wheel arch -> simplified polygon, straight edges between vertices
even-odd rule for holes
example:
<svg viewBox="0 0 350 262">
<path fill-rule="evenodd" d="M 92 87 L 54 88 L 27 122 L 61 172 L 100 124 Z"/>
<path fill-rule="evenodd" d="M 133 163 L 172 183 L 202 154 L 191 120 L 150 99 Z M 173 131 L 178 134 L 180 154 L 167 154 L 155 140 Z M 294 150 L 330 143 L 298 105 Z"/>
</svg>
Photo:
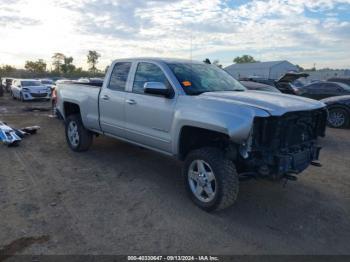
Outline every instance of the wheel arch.
<svg viewBox="0 0 350 262">
<path fill-rule="evenodd" d="M 194 126 L 186 125 L 181 127 L 178 139 L 177 148 L 177 155 L 180 160 L 184 160 L 190 151 L 204 147 L 216 147 L 220 148 L 225 149 L 232 145 L 236 146 L 230 139 L 229 135 L 223 132 L 211 129 Z"/>
<path fill-rule="evenodd" d="M 81 114 L 80 106 L 78 104 L 71 102 L 66 102 L 66 100 L 63 104 L 63 114 L 65 119 L 70 116 L 76 114 Z"/>
<path fill-rule="evenodd" d="M 329 111 L 333 109 L 344 109 L 350 116 L 350 108 L 344 105 L 340 104 L 331 104 L 333 105 L 328 105 L 327 108 L 328 112 Z"/>
</svg>

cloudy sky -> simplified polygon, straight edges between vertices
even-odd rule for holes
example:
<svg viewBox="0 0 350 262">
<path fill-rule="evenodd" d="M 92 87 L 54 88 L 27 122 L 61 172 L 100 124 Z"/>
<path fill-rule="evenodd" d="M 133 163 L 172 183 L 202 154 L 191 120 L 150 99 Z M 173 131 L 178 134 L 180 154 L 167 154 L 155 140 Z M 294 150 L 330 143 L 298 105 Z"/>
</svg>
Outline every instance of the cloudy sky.
<svg viewBox="0 0 350 262">
<path fill-rule="evenodd" d="M 305 67 L 312 67 L 315 62 L 317 67 L 350 68 L 350 0 L 254 0 L 250 1 L 244 0 L 118 0 L 0 0 L 0 64 L 11 64 L 23 68 L 25 60 L 34 60 L 41 58 L 50 63 L 53 52 L 61 52 L 68 56 L 73 56 L 75 65 L 86 67 L 86 54 L 88 50 L 97 50 L 102 56 L 98 67 L 102 69 L 114 59 L 123 57 L 146 56 L 193 58 L 202 60 L 207 57 L 218 60 L 228 66 L 236 55 L 249 54 L 262 61 L 285 59 Z"/>
</svg>

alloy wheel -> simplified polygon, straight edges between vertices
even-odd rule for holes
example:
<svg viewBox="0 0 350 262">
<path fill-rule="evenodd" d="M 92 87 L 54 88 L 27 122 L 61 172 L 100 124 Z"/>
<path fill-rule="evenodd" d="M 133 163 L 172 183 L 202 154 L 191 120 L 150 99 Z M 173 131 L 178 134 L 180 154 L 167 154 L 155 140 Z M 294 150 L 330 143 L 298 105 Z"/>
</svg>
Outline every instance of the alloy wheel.
<svg viewBox="0 0 350 262">
<path fill-rule="evenodd" d="M 77 147 L 79 145 L 79 141 L 80 137 L 79 136 L 77 123 L 73 121 L 71 121 L 68 126 L 68 137 L 70 142 L 73 147 Z"/>
<path fill-rule="evenodd" d="M 215 197 L 217 192 L 217 182 L 213 170 L 208 163 L 202 160 L 194 160 L 190 165 L 188 171 L 188 182 L 191 190 L 194 196 L 199 200 L 203 202 L 208 202 L 212 201 Z"/>
<path fill-rule="evenodd" d="M 340 127 L 344 125 L 346 120 L 346 117 L 343 112 L 335 110 L 331 112 L 330 111 L 329 117 L 329 121 L 332 126 L 336 127 Z"/>
</svg>

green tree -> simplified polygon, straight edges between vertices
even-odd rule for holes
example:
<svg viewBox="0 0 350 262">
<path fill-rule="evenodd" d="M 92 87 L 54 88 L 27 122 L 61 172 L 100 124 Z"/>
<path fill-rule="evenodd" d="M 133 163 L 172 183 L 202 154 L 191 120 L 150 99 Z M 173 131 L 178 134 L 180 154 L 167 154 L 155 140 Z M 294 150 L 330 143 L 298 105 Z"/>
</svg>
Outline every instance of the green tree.
<svg viewBox="0 0 350 262">
<path fill-rule="evenodd" d="M 0 71 L 1 75 L 6 76 L 9 74 L 14 73 L 12 72 L 16 71 L 16 68 L 10 65 L 4 65 L 0 67 Z"/>
<path fill-rule="evenodd" d="M 64 57 L 63 62 L 63 63 L 60 67 L 62 73 L 66 74 L 70 74 L 74 72 L 76 67 L 72 64 L 73 62 L 73 57 Z"/>
<path fill-rule="evenodd" d="M 251 56 L 249 55 L 242 55 L 241 57 L 237 56 L 238 57 L 234 58 L 233 62 L 236 63 L 240 64 L 241 63 L 251 63 L 260 62 L 256 60 Z"/>
<path fill-rule="evenodd" d="M 96 64 L 98 63 L 98 59 L 99 59 L 101 55 L 96 51 L 90 50 L 88 52 L 87 58 L 87 62 L 90 66 L 89 71 L 93 73 L 94 75 L 97 71 Z"/>
<path fill-rule="evenodd" d="M 54 71 L 58 73 L 62 72 L 61 71 L 61 65 L 62 65 L 64 61 L 65 55 L 61 53 L 55 53 L 52 57 L 53 61 L 52 64 L 54 67 Z"/>
<path fill-rule="evenodd" d="M 26 61 L 25 64 L 25 69 L 29 71 L 29 72 L 38 73 L 44 73 L 46 72 L 46 68 L 47 64 L 46 63 L 43 59 L 40 59 L 36 61 Z"/>
</svg>

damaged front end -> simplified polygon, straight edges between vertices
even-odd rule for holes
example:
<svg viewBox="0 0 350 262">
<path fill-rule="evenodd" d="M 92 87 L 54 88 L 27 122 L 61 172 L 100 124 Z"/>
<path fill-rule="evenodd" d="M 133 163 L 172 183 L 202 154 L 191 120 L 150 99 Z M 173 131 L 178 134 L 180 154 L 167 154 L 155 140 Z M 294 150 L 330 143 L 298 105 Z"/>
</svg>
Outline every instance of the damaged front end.
<svg viewBox="0 0 350 262">
<path fill-rule="evenodd" d="M 262 176 L 277 179 L 293 174 L 299 174 L 311 164 L 319 165 L 313 161 L 318 161 L 321 148 L 317 143 L 317 138 L 325 136 L 326 123 L 327 119 L 327 112 L 325 108 L 316 110 L 292 112 L 287 113 L 282 116 L 258 117 L 254 118 L 254 124 L 249 139 L 240 147 L 240 157 L 245 171 L 256 173 Z"/>
</svg>

